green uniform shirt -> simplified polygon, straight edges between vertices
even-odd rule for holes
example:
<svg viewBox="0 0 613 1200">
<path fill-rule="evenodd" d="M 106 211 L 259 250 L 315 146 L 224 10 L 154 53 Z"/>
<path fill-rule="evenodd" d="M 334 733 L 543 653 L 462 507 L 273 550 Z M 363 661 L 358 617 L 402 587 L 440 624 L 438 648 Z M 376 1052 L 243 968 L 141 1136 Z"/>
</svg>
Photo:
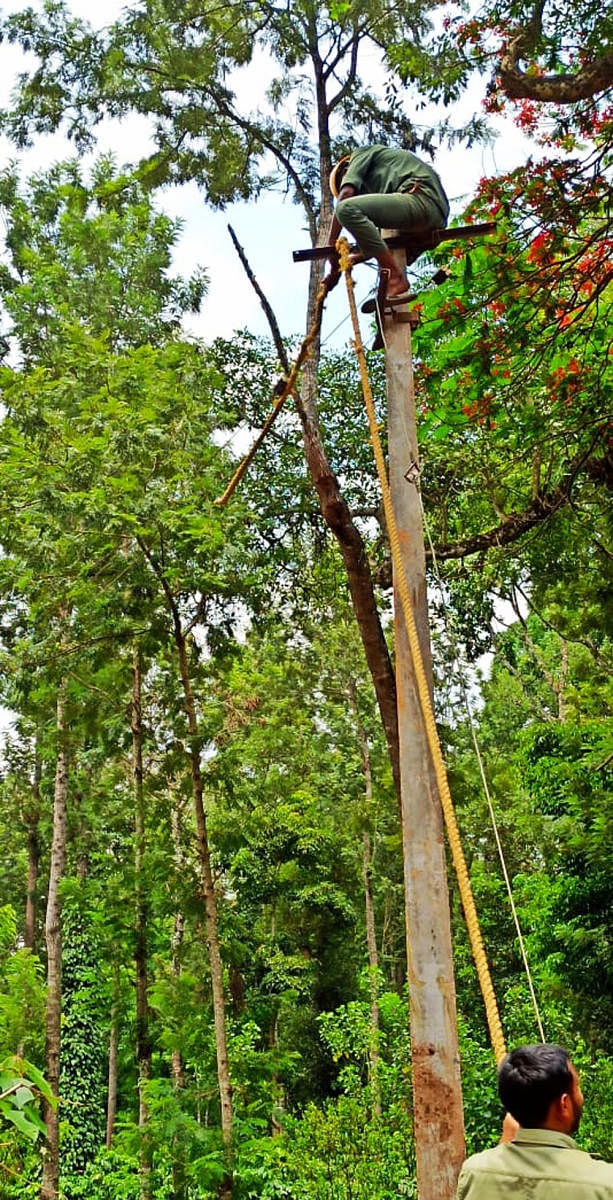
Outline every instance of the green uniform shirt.
<svg viewBox="0 0 613 1200">
<path fill-rule="evenodd" d="M 594 1158 L 578 1148 L 572 1138 L 564 1134 L 545 1129 L 519 1129 L 512 1144 L 503 1143 L 482 1153 L 471 1156 L 463 1165 L 458 1182 L 457 1200 L 613 1200 L 613 1165 Z"/>
<path fill-rule="evenodd" d="M 435 171 L 411 152 L 379 145 L 356 149 L 351 155 L 347 170 L 341 183 L 351 185 L 358 194 L 409 192 L 416 188 L 434 202 L 440 210 L 442 221 L 446 223 L 449 213 L 449 204 L 440 180 Z"/>
</svg>

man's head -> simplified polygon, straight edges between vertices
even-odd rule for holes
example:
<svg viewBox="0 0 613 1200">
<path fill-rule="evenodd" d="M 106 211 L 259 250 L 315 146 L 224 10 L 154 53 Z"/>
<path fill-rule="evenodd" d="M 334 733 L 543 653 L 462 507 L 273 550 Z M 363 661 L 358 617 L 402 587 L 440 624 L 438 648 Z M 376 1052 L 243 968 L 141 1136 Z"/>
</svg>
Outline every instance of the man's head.
<svg viewBox="0 0 613 1200">
<path fill-rule="evenodd" d="M 577 1073 L 566 1051 L 558 1045 L 535 1045 L 516 1048 L 502 1062 L 498 1076 L 498 1087 L 500 1098 L 505 1108 L 523 1127 L 532 1128 L 544 1127 L 570 1134 L 576 1132 L 580 1121 L 583 1104 L 583 1097 L 579 1084 Z"/>
</svg>

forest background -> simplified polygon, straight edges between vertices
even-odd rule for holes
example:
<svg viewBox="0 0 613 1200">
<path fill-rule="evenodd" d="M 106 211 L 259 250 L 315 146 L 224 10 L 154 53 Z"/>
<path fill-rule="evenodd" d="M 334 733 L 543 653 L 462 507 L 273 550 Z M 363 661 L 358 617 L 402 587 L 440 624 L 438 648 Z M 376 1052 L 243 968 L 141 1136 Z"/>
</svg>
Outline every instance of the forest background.
<svg viewBox="0 0 613 1200">
<path fill-rule="evenodd" d="M 246 328 L 212 341 L 189 333 L 190 314 L 207 311 L 207 270 L 178 276 L 171 259 L 181 231 L 157 197 L 195 185 L 213 209 L 280 189 L 298 206 L 307 240 L 320 241 L 330 216 L 329 167 L 342 149 L 376 140 L 429 152 L 450 143 L 481 148 L 489 115 L 504 110 L 532 139 L 531 157 L 479 182 L 458 219 L 497 221 L 493 238 L 436 251 L 414 271 L 421 319 L 414 342 L 439 726 L 508 1042 L 534 1041 L 538 1034 L 479 779 L 457 662 L 468 687 L 547 1038 L 566 1043 L 581 1070 L 586 1098 L 581 1144 L 611 1158 L 611 904 L 610 561 L 610 250 L 611 20 L 598 4 L 489 2 L 478 11 L 425 3 L 233 4 L 145 0 L 100 29 L 51 1 L 2 18 L 4 43 L 27 55 L 1 123 L 17 158 L 0 175 L 4 225 L 1 466 L 2 701 L 12 716 L 2 771 L 3 878 L 0 887 L 0 1191 L 3 1197 L 237 1197 L 382 1198 L 415 1195 L 393 669 L 389 553 L 352 352 L 319 347 L 302 374 L 295 410 L 285 413 L 228 509 L 213 505 L 247 439 L 261 424 L 302 330 L 284 300 L 265 339 Z M 482 1008 L 455 889 L 450 877 L 468 1150 L 492 1143 L 501 1123 Z M 99 127 L 144 118 L 152 146 L 126 163 L 96 150 Z M 20 164 L 54 133 L 70 138 L 76 157 L 35 172 Z M 260 54 L 271 68 L 266 93 L 240 104 L 232 80 Z M 280 226 L 260 223 L 258 250 L 290 262 Z M 380 357 L 369 361 L 382 420 L 385 401 Z M 305 288 L 304 329 L 319 281 L 316 265 Z M 481 90 L 478 115 L 465 119 L 467 89 Z M 286 268 L 287 292 L 298 289 L 296 267 Z"/>
</svg>

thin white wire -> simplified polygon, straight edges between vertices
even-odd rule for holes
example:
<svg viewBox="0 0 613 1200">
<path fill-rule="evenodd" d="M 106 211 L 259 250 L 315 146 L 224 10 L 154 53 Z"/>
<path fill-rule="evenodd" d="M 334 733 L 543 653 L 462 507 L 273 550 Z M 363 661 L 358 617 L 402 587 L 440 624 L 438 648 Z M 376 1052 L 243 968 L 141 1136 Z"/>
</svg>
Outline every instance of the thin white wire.
<svg viewBox="0 0 613 1200">
<path fill-rule="evenodd" d="M 224 442 L 218 443 L 218 449 L 224 451 L 234 443 L 241 433 L 245 432 L 247 427 L 245 422 L 241 422 Z"/>
<path fill-rule="evenodd" d="M 241 422 L 224 442 L 219 443 L 219 449 L 223 451 L 232 446 L 235 441 L 246 428 L 246 422 Z M 350 320 L 350 313 L 347 313 L 342 319 L 326 336 L 321 342 L 322 348 L 329 340 L 346 322 Z M 363 295 L 360 305 L 370 293 L 371 289 Z"/>
<path fill-rule="evenodd" d="M 443 584 L 439 570 L 435 550 L 422 500 L 420 487 L 417 480 L 416 487 L 424 527 L 431 555 L 434 572 L 443 604 L 443 619 L 454 657 L 457 678 L 465 707 L 469 726 L 493 829 L 499 857 L 529 988 L 537 1025 L 542 1043 L 546 1042 L 544 1030 L 522 932 L 516 907 L 488 782 L 476 733 L 472 710 L 465 681 L 458 643 L 450 622 L 447 619 Z"/>
<path fill-rule="evenodd" d="M 331 331 L 322 339 L 320 344 L 323 347 L 329 340 L 344 324 L 350 320 L 350 313 L 347 313 Z M 370 293 L 371 289 L 368 290 L 357 303 L 361 305 Z"/>
</svg>

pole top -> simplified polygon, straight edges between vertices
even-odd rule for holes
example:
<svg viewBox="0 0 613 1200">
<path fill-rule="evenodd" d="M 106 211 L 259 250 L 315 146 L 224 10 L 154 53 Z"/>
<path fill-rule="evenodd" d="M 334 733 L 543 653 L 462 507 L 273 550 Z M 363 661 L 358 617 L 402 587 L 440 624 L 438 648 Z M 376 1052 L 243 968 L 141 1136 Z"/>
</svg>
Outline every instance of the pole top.
<svg viewBox="0 0 613 1200">
<path fill-rule="evenodd" d="M 430 229 L 399 233 L 391 237 L 384 239 L 389 249 L 401 248 L 407 250 L 407 262 L 414 262 L 421 253 L 434 248 L 444 241 L 467 240 L 492 234 L 497 228 L 496 221 L 478 224 L 440 229 Z M 299 262 L 327 258 L 337 253 L 335 245 L 327 245 L 293 251 L 293 262 Z M 352 245 L 348 248 L 352 253 L 359 250 L 358 246 Z"/>
</svg>

